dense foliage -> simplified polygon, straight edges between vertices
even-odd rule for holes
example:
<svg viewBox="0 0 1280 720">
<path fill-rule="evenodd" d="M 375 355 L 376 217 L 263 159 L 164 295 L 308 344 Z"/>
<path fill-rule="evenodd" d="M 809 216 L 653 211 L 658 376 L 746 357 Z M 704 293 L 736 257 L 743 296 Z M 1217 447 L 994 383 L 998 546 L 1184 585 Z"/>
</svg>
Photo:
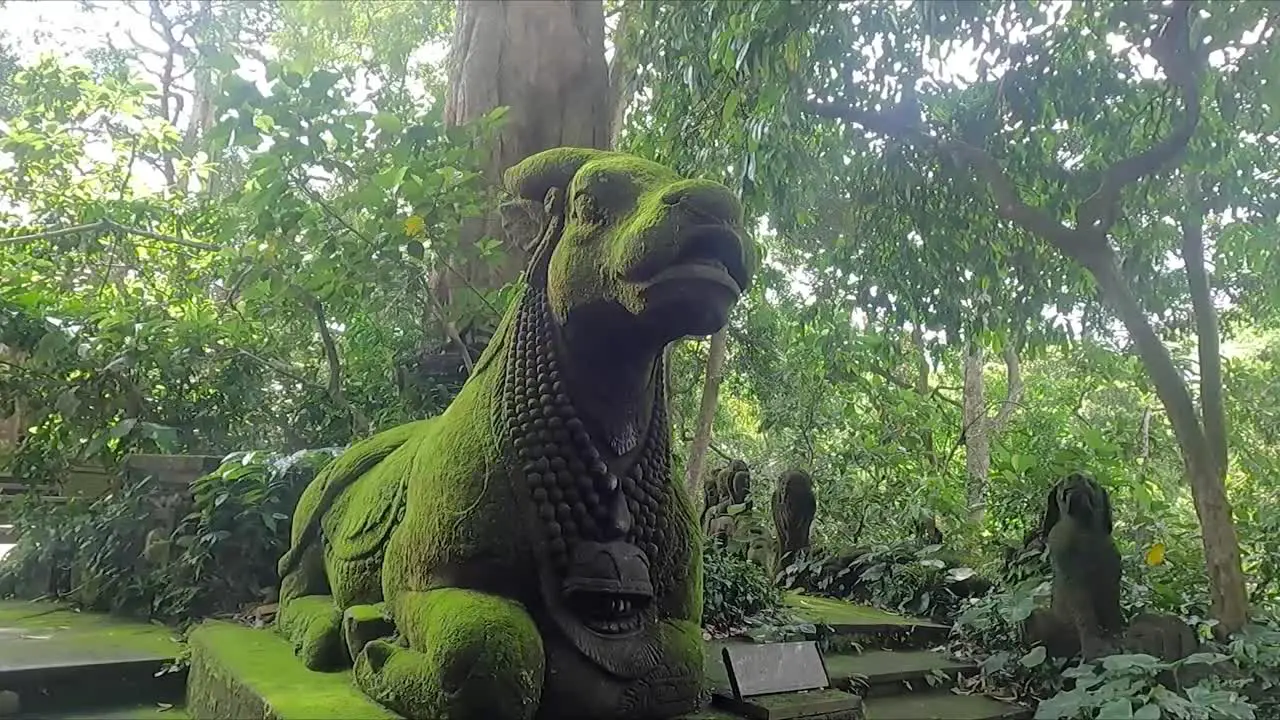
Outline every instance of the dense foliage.
<svg viewBox="0 0 1280 720">
<path fill-rule="evenodd" d="M 723 181 L 741 194 L 767 257 L 758 281 L 733 317 L 708 466 L 743 457 L 752 468 L 755 513 L 764 516 L 775 477 L 796 466 L 814 477 L 819 501 L 812 555 L 780 574 L 779 583 L 958 622 L 957 644 L 983 658 L 982 685 L 1046 699 L 1064 688 L 1061 670 L 1021 644 L 1017 627 L 1046 596 L 1044 558 L 1023 550 L 1055 479 L 1080 470 L 1110 490 L 1125 573 L 1124 608 L 1182 615 L 1207 638 L 1221 621 L 1240 631 L 1231 570 L 1236 548 L 1253 626 L 1213 647 L 1247 674 L 1274 684 L 1279 663 L 1271 624 L 1280 612 L 1280 251 L 1280 5 L 1273 3 L 820 2 L 628 0 L 608 3 L 609 54 L 622 112 L 617 146 Z M 90 504 L 15 508 L 25 533 L 7 564 L 9 581 L 88 603 L 170 617 L 221 611 L 266 598 L 297 480 L 272 458 L 339 444 L 445 407 L 509 296 L 506 287 L 460 286 L 459 255 L 500 265 L 508 251 L 497 238 L 468 231 L 501 195 L 481 170 L 488 137 L 513 118 L 501 106 L 461 127 L 446 119 L 452 3 L 183 2 L 97 4 L 32 26 L 55 36 L 0 29 L 0 417 L 16 410 L 20 443 L 1 449 L 4 471 L 28 483 L 55 482 L 77 463 L 113 463 L 129 452 L 271 453 L 241 456 L 201 482 L 186 520 L 165 529 L 171 574 L 143 562 L 156 493 L 137 486 Z M 1173 694 L 1153 680 L 1173 668 L 1130 657 L 1072 670 L 1075 687 L 1049 705 L 1063 717 L 1238 716 L 1276 711 L 1252 687 L 1196 685 Z M 735 548 L 707 547 L 706 623 L 717 630 L 740 627 L 779 602 L 768 572 Z M 672 349 L 671 385 L 678 474 L 697 423 L 707 346 L 691 340 Z M 76 45 L 55 32 L 73 20 L 126 23 L 136 34 L 123 48 L 90 31 Z M 918 538 L 921 521 L 935 523 L 942 540 Z M 1214 491 L 1229 499 L 1230 514 L 1214 513 Z"/>
</svg>

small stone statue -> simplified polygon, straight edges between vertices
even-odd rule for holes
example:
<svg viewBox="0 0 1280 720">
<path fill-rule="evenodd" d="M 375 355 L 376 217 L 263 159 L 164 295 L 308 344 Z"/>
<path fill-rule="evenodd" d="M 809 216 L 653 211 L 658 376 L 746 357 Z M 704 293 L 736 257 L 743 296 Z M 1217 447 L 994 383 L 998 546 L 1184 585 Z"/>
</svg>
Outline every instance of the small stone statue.
<svg viewBox="0 0 1280 720">
<path fill-rule="evenodd" d="M 1053 573 L 1051 607 L 1047 610 L 1039 610 L 1028 620 L 1026 635 L 1031 642 L 1043 642 L 1052 655 L 1068 657 L 1080 653 L 1088 660 L 1108 653 L 1124 627 L 1120 604 L 1121 560 L 1112 538 L 1112 511 L 1107 491 L 1092 478 L 1075 472 L 1059 482 L 1050 490 L 1040 534 L 1046 538 Z"/>
<path fill-rule="evenodd" d="M 810 547 L 810 529 L 816 514 L 817 505 L 811 478 L 808 474 L 798 470 L 788 470 L 780 478 L 772 498 L 772 513 L 777 535 L 777 557 L 774 570 L 780 570 L 788 565 L 796 554 Z"/>
<path fill-rule="evenodd" d="M 537 233 L 511 240 L 535 248 L 518 295 L 458 396 L 441 415 L 388 430 L 353 446 L 319 473 L 297 503 L 290 551 L 282 558 L 279 626 L 310 669 L 354 665 L 354 679 L 362 691 L 402 716 L 438 720 L 661 720 L 695 711 L 703 689 L 700 538 L 689 500 L 673 475 L 662 350 L 675 339 L 718 332 L 752 279 L 756 262 L 737 198 L 721 184 L 682 178 L 667 167 L 619 153 L 566 148 L 536 154 L 509 170 L 504 180 L 517 200 L 506 207 L 508 233 Z"/>
</svg>

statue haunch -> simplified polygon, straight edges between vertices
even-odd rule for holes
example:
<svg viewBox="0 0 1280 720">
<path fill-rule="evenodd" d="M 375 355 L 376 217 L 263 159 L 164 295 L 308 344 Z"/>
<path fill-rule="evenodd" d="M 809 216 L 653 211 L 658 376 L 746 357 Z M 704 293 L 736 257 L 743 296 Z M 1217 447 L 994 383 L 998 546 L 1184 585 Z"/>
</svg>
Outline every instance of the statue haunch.
<svg viewBox="0 0 1280 720">
<path fill-rule="evenodd" d="M 282 583 L 278 626 L 310 669 L 328 669 L 354 663 L 354 679 L 362 691 L 401 715 L 432 720 L 621 719 L 668 718 L 695 710 L 702 688 L 700 537 L 689 501 L 671 471 L 662 350 L 680 337 L 715 333 L 750 283 L 756 262 L 736 198 L 721 184 L 681 178 L 666 167 L 622 154 L 564 148 L 534 155 L 508 171 L 504 181 L 517 200 L 504 206 L 504 224 L 515 243 L 534 248 L 521 290 L 460 394 L 441 415 L 386 431 L 353 446 L 307 487 L 295 514 L 291 547 L 280 563 Z"/>
<path fill-rule="evenodd" d="M 1108 494 L 1095 480 L 1080 474 L 1072 474 L 1056 484 L 1049 494 L 1042 529 L 1048 549 L 1053 572 L 1051 605 L 1047 615 L 1040 611 L 1028 623 L 1028 639 L 1044 642 L 1052 654 L 1068 656 L 1080 652 L 1087 660 L 1106 654 L 1124 628 L 1120 605 L 1121 559 L 1112 539 L 1112 512 Z"/>
</svg>

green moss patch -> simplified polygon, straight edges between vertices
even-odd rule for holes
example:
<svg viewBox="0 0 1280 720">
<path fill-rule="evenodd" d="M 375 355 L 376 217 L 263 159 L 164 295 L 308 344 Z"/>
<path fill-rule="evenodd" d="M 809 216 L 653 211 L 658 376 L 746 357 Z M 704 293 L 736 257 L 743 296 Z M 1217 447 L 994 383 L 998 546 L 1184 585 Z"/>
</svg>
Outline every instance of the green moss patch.
<svg viewBox="0 0 1280 720">
<path fill-rule="evenodd" d="M 232 623 L 213 621 L 202 624 L 190 633 L 191 665 L 188 688 L 187 711 L 191 717 L 201 720 L 379 720 L 400 717 L 365 697 L 352 683 L 350 671 L 324 673 L 307 670 L 295 655 L 287 641 L 269 630 L 255 629 Z"/>
<path fill-rule="evenodd" d="M 148 660 L 173 660 L 181 649 L 180 641 L 170 629 L 160 625 L 124 619 L 98 613 L 80 612 L 61 604 L 46 602 L 0 601 L 0 674 L 44 668 Z"/>
<path fill-rule="evenodd" d="M 922 627 L 938 628 L 942 626 L 927 621 L 896 615 L 871 607 L 856 605 L 835 599 L 812 596 L 797 592 L 786 594 L 785 603 L 808 621 L 818 624 L 824 624 L 839 628 L 849 627 L 854 628 L 864 627 L 871 630 L 887 627 L 899 627 L 903 628 Z"/>
</svg>

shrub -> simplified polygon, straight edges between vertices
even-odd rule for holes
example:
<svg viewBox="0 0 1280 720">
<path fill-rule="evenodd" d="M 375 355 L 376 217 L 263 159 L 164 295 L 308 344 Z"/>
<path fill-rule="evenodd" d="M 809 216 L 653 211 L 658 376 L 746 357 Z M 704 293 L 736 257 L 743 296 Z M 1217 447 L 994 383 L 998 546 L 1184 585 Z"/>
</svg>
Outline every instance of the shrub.
<svg viewBox="0 0 1280 720">
<path fill-rule="evenodd" d="M 18 536 L 13 550 L 0 563 L 0 590 L 5 596 L 58 598 L 84 608 L 164 620 L 183 620 L 237 611 L 247 603 L 270 600 L 277 584 L 276 562 L 288 546 L 291 514 L 306 483 L 339 451 L 330 449 L 280 455 L 261 452 L 238 453 L 228 456 L 216 470 L 193 483 L 190 494 L 166 492 L 151 478 L 108 494 L 91 503 L 74 500 L 61 506 L 25 497 L 14 513 L 14 526 Z"/>
<path fill-rule="evenodd" d="M 704 550 L 703 626 L 716 633 L 743 628 L 753 618 L 767 612 L 778 610 L 782 605 L 781 591 L 771 582 L 766 570 L 737 553 L 710 542 Z"/>
</svg>

